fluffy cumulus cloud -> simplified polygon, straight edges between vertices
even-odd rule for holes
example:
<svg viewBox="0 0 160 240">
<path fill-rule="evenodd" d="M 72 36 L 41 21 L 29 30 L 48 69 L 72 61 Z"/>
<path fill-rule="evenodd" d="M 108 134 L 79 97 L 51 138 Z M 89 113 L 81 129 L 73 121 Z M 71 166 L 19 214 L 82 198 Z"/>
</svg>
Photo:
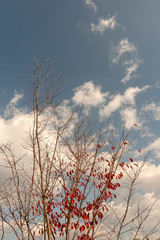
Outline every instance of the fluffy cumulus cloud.
<svg viewBox="0 0 160 240">
<path fill-rule="evenodd" d="M 153 193 L 157 196 L 160 196 L 160 192 L 159 185 L 156 183 L 159 182 L 160 170 L 160 165 L 155 165 L 154 163 L 150 162 L 146 162 L 144 166 L 144 170 L 141 173 L 139 180 L 140 183 L 139 188 L 140 188 L 145 192 Z M 159 141 L 160 143 L 160 140 Z"/>
<path fill-rule="evenodd" d="M 63 100 L 61 104 L 60 103 L 56 109 L 57 115 L 59 119 L 61 124 L 66 124 L 68 121 L 67 128 L 67 132 L 64 131 L 66 137 L 67 133 L 68 135 L 72 135 L 71 134 L 74 129 L 75 125 L 74 125 L 78 120 L 78 114 L 73 110 L 71 104 L 70 106 L 70 101 L 65 99 L 66 100 Z M 72 121 L 69 121 L 69 119 L 71 119 L 72 117 Z"/>
<path fill-rule="evenodd" d="M 100 86 L 96 86 L 92 81 L 89 81 L 78 87 L 74 89 L 74 95 L 72 99 L 75 104 L 82 104 L 86 106 L 91 106 L 95 107 L 105 103 L 106 99 L 107 95 L 108 97 L 108 92 L 103 93 L 101 88 Z"/>
<path fill-rule="evenodd" d="M 23 96 L 22 94 L 18 94 L 15 92 L 14 96 L 6 107 L 3 115 L 0 115 L 0 145 L 10 144 L 14 152 L 16 157 L 26 156 L 21 160 L 25 162 L 25 166 L 30 163 L 31 158 L 32 160 L 31 152 L 27 150 L 29 146 L 28 143 L 30 143 L 29 133 L 32 129 L 33 123 L 33 112 L 27 112 L 26 109 L 18 107 L 18 102 Z M 72 116 L 72 110 L 68 100 L 64 100 L 57 108 L 57 113 L 60 119 L 64 121 L 64 122 L 68 120 L 71 116 L 76 122 L 77 115 Z M 39 117 L 43 124 L 43 119 L 48 119 L 48 127 L 44 131 L 44 135 L 46 143 L 54 143 L 56 134 L 53 125 L 52 121 L 52 128 L 50 127 L 49 120 L 52 113 L 50 110 L 46 111 L 43 116 Z M 6 164 L 0 158 L 0 166 L 1 164 L 0 173 L 1 177 L 8 176 L 9 172 L 7 168 L 3 168 Z M 67 130 L 71 132 L 74 127 L 74 123 L 68 124 L 68 128 Z"/>
<path fill-rule="evenodd" d="M 26 113 L 25 109 L 18 108 L 17 105 L 21 98 L 22 99 L 23 98 L 23 94 L 19 94 L 15 91 L 13 98 L 10 101 L 6 107 L 5 111 L 4 109 L 4 114 L 0 116 L 0 133 L 1 131 L 0 140 L 0 144 L 11 142 L 15 144 L 18 150 L 18 145 L 21 146 L 22 142 L 21 142 L 23 138 L 24 138 L 27 131 L 28 129 L 29 131 L 29 123 L 31 119 L 31 115 L 30 113 Z"/>
<path fill-rule="evenodd" d="M 156 103 L 152 102 L 152 103 L 146 105 L 141 109 L 144 111 L 149 114 L 152 113 L 151 115 L 154 119 L 155 120 L 159 121 L 160 119 L 160 103 Z"/>
<path fill-rule="evenodd" d="M 157 158 L 159 159 L 160 157 L 160 138 L 158 138 L 149 143 L 147 147 L 143 148 L 143 152 L 145 153 L 150 152 Z"/>
<path fill-rule="evenodd" d="M 146 90 L 149 86 L 146 86 L 142 88 L 137 87 L 133 87 L 127 88 L 123 95 L 121 94 L 117 94 L 110 97 L 110 100 L 107 105 L 102 107 L 100 111 L 100 116 L 103 118 L 108 117 L 114 112 L 124 105 L 134 105 L 135 103 L 135 98 L 137 94 Z"/>
<path fill-rule="evenodd" d="M 105 18 L 99 18 L 98 24 L 96 25 L 93 23 L 91 23 L 91 31 L 94 32 L 98 32 L 102 34 L 107 30 L 109 29 L 114 30 L 118 25 L 117 21 L 116 20 L 116 16 L 114 15 L 113 17 L 104 19 Z"/>
<path fill-rule="evenodd" d="M 124 83 L 124 84 L 129 81 L 134 77 L 135 78 L 138 76 L 132 73 L 136 73 L 137 70 L 142 62 L 138 57 L 137 50 L 136 46 L 126 38 L 120 41 L 117 46 L 112 46 L 111 51 L 111 60 L 112 64 L 120 64 L 125 67 L 125 77 L 120 81 Z"/>
<path fill-rule="evenodd" d="M 70 103 L 69 100 L 65 100 L 67 99 L 63 100 L 61 104 L 57 107 L 57 112 L 59 117 L 60 115 L 60 117 L 64 122 L 68 120 L 72 114 L 72 109 L 70 105 L 68 104 Z"/>
<path fill-rule="evenodd" d="M 95 12 L 97 11 L 97 7 L 95 3 L 91 0 L 85 0 L 85 4 L 91 9 Z"/>
<path fill-rule="evenodd" d="M 130 107 L 128 107 L 120 111 L 121 116 L 123 121 L 125 121 L 125 127 L 128 129 L 130 129 L 131 126 L 133 126 L 133 124 L 138 124 L 136 125 L 141 126 L 141 124 L 139 120 L 137 115 L 137 111 L 136 108 Z"/>
<path fill-rule="evenodd" d="M 5 119 L 4 117 L 0 116 L 0 133 L 1 131 L 0 138 L 0 145 L 7 144 L 12 144 L 10 145 L 15 155 L 15 156 L 20 157 L 26 154 L 27 150 L 22 146 L 26 146 L 26 142 L 24 141 L 28 139 L 29 126 L 31 126 L 32 120 L 32 114 L 28 113 L 22 112 L 18 109 L 16 109 L 14 113 L 14 116 L 9 119 Z M 6 166 L 6 164 L 1 158 L 0 163 L 1 167 L 0 170 L 0 174 L 2 178 L 6 177 L 9 173 L 9 169 L 2 166 Z M 25 164 L 29 164 L 29 158 L 25 159 L 25 158 L 22 160 L 26 161 Z"/>
</svg>

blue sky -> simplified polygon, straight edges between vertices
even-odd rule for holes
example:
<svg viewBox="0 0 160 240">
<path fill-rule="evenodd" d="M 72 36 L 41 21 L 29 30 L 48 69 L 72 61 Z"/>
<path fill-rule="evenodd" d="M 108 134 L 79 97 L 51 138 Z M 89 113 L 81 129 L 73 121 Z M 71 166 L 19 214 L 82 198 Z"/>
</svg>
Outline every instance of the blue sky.
<svg viewBox="0 0 160 240">
<path fill-rule="evenodd" d="M 104 0 L 91 2 L 91 0 L 72 0 L 66 1 L 44 0 L 25 1 L 15 0 L 10 2 L 9 6 L 7 1 L 1 1 L 0 16 L 1 42 L 0 47 L 1 59 L 0 63 L 1 67 L 0 76 L 1 81 L 0 98 L 2 112 L 14 94 L 14 90 L 21 92 L 29 88 L 32 80 L 33 56 L 35 55 L 40 62 L 49 57 L 55 60 L 57 73 L 68 67 L 63 77 L 63 92 L 62 97 L 67 99 L 73 97 L 73 89 L 87 82 L 91 81 L 97 86 L 101 86 L 104 92 L 108 92 L 111 97 L 117 93 L 124 95 L 125 90 L 131 87 L 137 87 L 142 88 L 149 85 L 148 89 L 135 96 L 136 110 L 140 111 L 146 104 L 154 104 L 155 115 L 159 113 L 159 88 L 157 88 L 159 81 L 159 61 L 160 53 L 158 52 L 160 39 L 159 20 L 160 22 L 159 10 L 160 4 L 159 0 L 149 1 L 151 0 L 131 1 L 126 0 L 118 1 L 110 1 Z M 150 116 L 151 112 L 148 110 L 142 112 L 147 118 L 143 124 L 148 124 L 157 135 L 157 121 Z M 122 49 L 121 55 L 116 59 Z"/>
<path fill-rule="evenodd" d="M 63 76 L 63 90 L 60 96 L 63 100 L 61 108 L 66 112 L 73 105 L 78 104 L 84 100 L 84 106 L 86 113 L 88 108 L 95 109 L 97 115 L 99 119 L 108 119 L 112 116 L 118 116 L 121 122 L 127 116 L 127 121 L 126 128 L 128 128 L 136 122 L 139 128 L 144 127 L 139 143 L 143 152 L 152 151 L 146 167 L 147 171 L 151 173 L 150 182 L 147 178 L 147 175 L 143 175 L 142 180 L 145 180 L 143 186 L 147 194 L 154 194 L 149 196 L 152 200 L 153 196 L 159 196 L 159 188 L 150 186 L 156 185 L 160 170 L 159 157 L 160 159 L 160 132 L 159 128 L 160 114 L 160 96 L 159 92 L 160 76 L 160 30 L 159 26 L 160 22 L 160 1 L 140 0 L 131 1 L 127 0 L 67 0 L 29 0 L 25 1 L 15 0 L 6 1 L 2 0 L 0 7 L 0 78 L 1 86 L 0 90 L 1 132 L 9 138 L 14 141 L 17 127 L 16 123 L 16 115 L 21 112 L 17 105 L 18 102 L 22 97 L 25 91 L 29 91 L 32 80 L 33 60 L 34 54 L 40 63 L 49 57 L 57 63 L 55 64 L 57 73 L 61 72 L 65 67 L 67 69 Z M 5 139 L 0 138 L 0 142 Z"/>
<path fill-rule="evenodd" d="M 67 66 L 69 67 L 65 75 L 66 83 L 71 88 L 88 81 L 92 80 L 100 84 L 108 91 L 114 92 L 118 90 L 122 90 L 129 86 L 142 86 L 146 84 L 155 84 L 159 79 L 159 54 L 158 50 L 160 37 L 159 24 L 159 10 L 160 4 L 158 0 L 152 2 L 148 0 L 134 1 L 111 1 L 103 0 L 95 2 L 96 12 L 92 4 L 87 4 L 82 0 L 57 1 L 53 0 L 41 0 L 27 1 L 13 0 L 9 6 L 7 1 L 2 1 L 0 11 L 1 43 L 0 51 L 1 55 L 1 71 L 0 75 L 1 81 L 1 96 L 5 90 L 11 93 L 14 88 L 20 91 L 26 87 L 30 81 L 34 54 L 40 61 L 46 58 L 50 57 L 56 61 L 58 71 Z M 117 45 L 119 41 L 126 38 L 130 42 L 134 44 L 137 49 L 137 55 L 143 62 L 138 68 L 136 73 L 140 78 L 134 78 L 125 85 L 119 81 L 125 76 L 125 68 L 119 64 L 111 67 L 110 56 L 111 45 Z M 103 33 L 97 31 L 91 31 L 91 24 L 98 24 L 99 19 L 108 19 L 114 16 L 117 23 L 114 29 L 107 28 Z"/>
</svg>

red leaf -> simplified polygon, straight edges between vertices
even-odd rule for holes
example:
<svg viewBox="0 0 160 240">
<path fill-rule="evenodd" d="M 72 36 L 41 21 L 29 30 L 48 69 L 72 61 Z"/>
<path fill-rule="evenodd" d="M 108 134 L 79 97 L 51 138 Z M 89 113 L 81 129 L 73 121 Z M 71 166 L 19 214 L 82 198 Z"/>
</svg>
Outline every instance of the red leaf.
<svg viewBox="0 0 160 240">
<path fill-rule="evenodd" d="M 86 185 L 82 182 L 81 181 L 81 185 L 85 186 Z"/>
<path fill-rule="evenodd" d="M 89 203 L 86 209 L 88 211 L 90 211 L 92 209 L 92 205 L 90 204 Z"/>
<path fill-rule="evenodd" d="M 99 219 L 102 219 L 103 217 L 103 215 L 100 211 L 98 214 Z"/>
<path fill-rule="evenodd" d="M 133 160 L 134 159 L 130 158 L 130 161 L 133 162 Z"/>
<path fill-rule="evenodd" d="M 80 228 L 80 231 L 85 231 L 85 226 L 83 224 Z"/>
<path fill-rule="evenodd" d="M 61 227 L 61 223 L 59 222 L 57 225 L 58 229 L 59 228 Z"/>
<path fill-rule="evenodd" d="M 78 223 L 74 223 L 75 230 L 76 229 L 78 228 Z"/>
<path fill-rule="evenodd" d="M 89 224 L 90 223 L 86 222 L 85 223 L 86 228 L 89 228 Z"/>
</svg>

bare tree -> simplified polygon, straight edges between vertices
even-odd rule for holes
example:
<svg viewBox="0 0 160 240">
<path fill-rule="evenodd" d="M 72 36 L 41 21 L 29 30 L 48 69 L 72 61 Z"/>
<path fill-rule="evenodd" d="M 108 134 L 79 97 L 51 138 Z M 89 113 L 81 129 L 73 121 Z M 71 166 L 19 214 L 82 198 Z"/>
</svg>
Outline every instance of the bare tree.
<svg viewBox="0 0 160 240">
<path fill-rule="evenodd" d="M 0 204 L 0 218 L 2 225 L 2 235 L 1 239 L 4 239 L 5 233 L 5 224 L 9 226 L 12 232 L 17 239 L 35 239 L 38 234 L 44 240 L 49 240 L 62 238 L 68 240 L 72 239 L 85 240 L 98 239 L 102 238 L 109 239 L 122 239 L 126 231 L 133 232 L 135 240 L 145 221 L 149 216 L 153 206 L 142 210 L 138 207 L 137 214 L 128 220 L 127 216 L 131 202 L 135 182 L 138 178 L 143 166 L 136 166 L 132 158 L 128 157 L 130 147 L 136 136 L 131 137 L 132 128 L 126 132 L 125 123 L 119 138 L 116 130 L 108 128 L 104 133 L 103 127 L 98 127 L 90 117 L 84 117 L 81 107 L 72 110 L 69 115 L 62 118 L 55 100 L 57 93 L 57 84 L 62 74 L 57 77 L 51 67 L 52 66 L 47 60 L 43 64 L 39 64 L 35 61 L 33 88 L 33 93 L 31 99 L 33 121 L 30 128 L 25 148 L 30 159 L 31 165 L 27 168 L 20 163 L 23 158 L 17 158 L 9 143 L 0 147 L 0 153 L 11 172 L 10 178 L 6 181 L 1 183 Z M 115 209 L 111 209 L 111 203 L 118 197 L 117 190 L 121 188 L 120 181 L 127 172 L 127 168 L 134 173 L 129 179 L 129 191 L 126 197 L 126 204 L 123 216 L 120 218 L 117 214 Z M 110 217 L 111 213 L 115 220 L 113 225 L 108 224 L 104 232 L 101 231 L 101 226 L 107 223 L 106 219 Z M 144 239 L 150 235 L 154 230 L 145 234 Z M 125 156 L 128 160 L 123 160 Z"/>
<path fill-rule="evenodd" d="M 31 208 L 32 196 L 32 187 L 33 183 L 29 181 L 29 179 L 23 177 L 21 169 L 18 162 L 22 159 L 17 159 L 13 153 L 12 149 L 10 144 L 7 144 L 0 147 L 1 158 L 3 158 L 5 162 L 7 167 L 10 169 L 11 173 L 9 178 L 1 181 L 0 192 L 1 192 L 0 197 L 0 207 L 1 211 L 0 212 L 0 216 L 2 223 L 2 231 L 3 233 L 1 239 L 3 239 L 5 234 L 5 229 L 4 224 L 11 228 L 17 239 L 30 239 L 30 238 L 34 239 L 32 232 L 33 219 L 30 213 Z"/>
</svg>

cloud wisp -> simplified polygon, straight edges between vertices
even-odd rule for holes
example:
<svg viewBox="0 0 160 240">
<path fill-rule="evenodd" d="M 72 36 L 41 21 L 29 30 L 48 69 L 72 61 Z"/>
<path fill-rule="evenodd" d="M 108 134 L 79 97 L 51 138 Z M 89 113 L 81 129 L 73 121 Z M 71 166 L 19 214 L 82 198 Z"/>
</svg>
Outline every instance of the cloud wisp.
<svg viewBox="0 0 160 240">
<path fill-rule="evenodd" d="M 125 72 L 126 76 L 125 74 L 125 77 L 120 81 L 125 84 L 127 82 L 131 80 L 131 78 L 135 78 L 139 77 L 137 75 L 133 75 L 133 72 L 134 74 L 137 70 L 139 66 L 139 64 L 142 62 L 138 59 L 135 59 L 132 63 L 127 66 Z"/>
<path fill-rule="evenodd" d="M 16 107 L 20 99 L 21 100 L 23 98 L 23 94 L 18 94 L 15 90 L 14 96 L 9 103 L 8 103 L 4 112 L 4 117 L 7 118 L 11 117 L 14 113 L 15 115 L 16 109 L 18 112 L 18 109 Z"/>
<path fill-rule="evenodd" d="M 127 53 L 136 54 L 137 50 L 137 49 L 133 43 L 129 42 L 130 41 L 126 38 L 124 39 L 123 39 L 119 42 L 117 46 L 113 46 L 111 50 L 112 51 L 111 58 L 113 64 L 118 64 L 120 59 L 123 55 Z"/>
<path fill-rule="evenodd" d="M 97 7 L 95 3 L 91 0 L 85 0 L 85 2 L 86 6 L 93 10 L 95 13 L 97 11 Z"/>
<path fill-rule="evenodd" d="M 143 61 L 138 58 L 137 48 L 135 45 L 126 38 L 124 38 L 119 42 L 117 46 L 112 46 L 111 51 L 111 61 L 112 65 L 119 64 L 119 63 L 123 66 L 125 67 L 125 77 L 120 81 L 124 84 L 129 81 L 133 78 L 137 78 L 137 75 L 132 74 L 137 72 L 136 71 L 138 70 L 139 66 L 142 62 Z"/>
<path fill-rule="evenodd" d="M 98 23 L 97 25 L 93 23 L 91 23 L 91 31 L 94 32 L 99 33 L 103 35 L 104 32 L 110 29 L 110 30 L 114 30 L 118 25 L 117 21 L 116 20 L 116 15 L 112 16 L 114 17 L 108 18 L 99 18 Z"/>
</svg>

